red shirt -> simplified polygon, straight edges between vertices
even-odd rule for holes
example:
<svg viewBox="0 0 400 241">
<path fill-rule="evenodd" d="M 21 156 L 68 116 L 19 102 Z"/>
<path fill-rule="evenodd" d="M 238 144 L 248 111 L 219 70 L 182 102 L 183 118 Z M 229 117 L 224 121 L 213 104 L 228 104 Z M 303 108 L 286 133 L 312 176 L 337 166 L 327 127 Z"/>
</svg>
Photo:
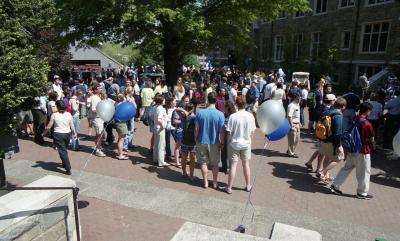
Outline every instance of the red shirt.
<svg viewBox="0 0 400 241">
<path fill-rule="evenodd" d="M 371 140 L 371 138 L 375 137 L 375 133 L 372 124 L 367 120 L 365 115 L 357 115 L 355 119 L 357 124 L 357 121 L 360 119 L 364 119 L 365 121 L 360 125 L 358 127 L 362 144 L 362 147 L 360 153 L 365 154 L 369 154 L 372 152 L 373 146 Z"/>
<path fill-rule="evenodd" d="M 225 97 L 218 96 L 215 104 L 216 109 L 222 112 L 223 113 L 225 113 Z"/>
</svg>

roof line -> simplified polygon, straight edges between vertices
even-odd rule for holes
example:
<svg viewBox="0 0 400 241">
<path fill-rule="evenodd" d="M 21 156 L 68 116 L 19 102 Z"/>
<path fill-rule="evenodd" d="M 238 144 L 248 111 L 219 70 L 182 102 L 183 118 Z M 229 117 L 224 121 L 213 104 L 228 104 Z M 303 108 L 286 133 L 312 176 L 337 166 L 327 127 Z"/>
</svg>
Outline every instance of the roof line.
<svg viewBox="0 0 400 241">
<path fill-rule="evenodd" d="M 117 61 L 113 58 L 105 53 L 99 49 L 100 48 L 89 46 L 93 48 L 103 55 L 107 58 L 111 60 L 120 65 L 124 65 L 122 64 L 121 63 Z"/>
</svg>

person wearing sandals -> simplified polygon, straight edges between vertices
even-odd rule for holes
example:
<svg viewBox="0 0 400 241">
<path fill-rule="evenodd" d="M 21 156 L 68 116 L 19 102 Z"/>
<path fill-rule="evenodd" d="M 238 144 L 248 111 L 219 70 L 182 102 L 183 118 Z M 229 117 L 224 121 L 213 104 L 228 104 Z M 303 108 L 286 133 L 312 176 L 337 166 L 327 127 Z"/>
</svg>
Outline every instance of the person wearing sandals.
<svg viewBox="0 0 400 241">
<path fill-rule="evenodd" d="M 245 179 L 246 183 L 245 190 L 249 192 L 251 190 L 250 167 L 249 163 L 251 158 L 251 142 L 252 136 L 256 128 L 254 116 L 250 113 L 245 110 L 246 102 L 245 96 L 238 96 L 236 100 L 237 105 L 239 110 L 235 113 L 232 114 L 229 118 L 226 129 L 227 133 L 228 149 L 228 157 L 230 161 L 230 166 L 228 178 L 228 186 L 223 190 L 230 195 L 232 192 L 233 183 L 235 178 L 237 165 L 239 159 L 242 160 L 243 172 Z"/>
<path fill-rule="evenodd" d="M 74 127 L 72 115 L 66 111 L 66 106 L 62 100 L 57 100 L 55 103 L 58 110 L 52 114 L 49 122 L 45 130 L 44 135 L 54 126 L 53 139 L 54 137 L 54 143 L 57 148 L 60 158 L 61 158 L 63 167 L 66 169 L 66 174 L 71 176 L 71 168 L 70 161 L 68 156 L 67 147 L 70 141 L 71 137 L 71 132 L 74 138 L 77 138 L 77 134 Z"/>
<path fill-rule="evenodd" d="M 190 174 L 190 180 L 193 181 L 194 175 L 195 159 L 195 155 L 196 151 L 195 146 L 196 144 L 194 136 L 195 124 L 195 107 L 192 103 L 185 105 L 184 109 L 179 108 L 175 110 L 182 116 L 181 121 L 183 128 L 183 136 L 182 141 L 180 146 L 182 155 L 182 160 L 181 164 L 182 170 L 182 177 L 187 177 L 188 176 L 186 168 L 187 161 L 190 160 L 189 166 Z"/>
<path fill-rule="evenodd" d="M 207 95 L 209 107 L 198 112 L 195 122 L 196 124 L 195 130 L 196 150 L 197 161 L 200 163 L 201 167 L 202 176 L 204 180 L 204 188 L 208 188 L 208 163 L 212 167 L 213 181 L 213 188 L 218 190 L 218 184 L 217 180 L 219 171 L 220 153 L 223 147 L 224 133 L 224 114 L 215 108 L 215 104 L 217 99 L 217 95 L 214 91 Z"/>
<path fill-rule="evenodd" d="M 127 160 L 128 158 L 129 157 L 125 156 L 123 151 L 124 143 L 125 138 L 128 132 L 127 122 L 121 122 L 117 120 L 115 120 L 115 128 L 118 134 L 117 145 L 117 150 L 118 154 L 116 158 L 120 160 Z M 116 107 L 123 102 L 124 102 L 125 99 L 123 94 L 118 94 L 117 96 L 115 105 Z"/>
</svg>

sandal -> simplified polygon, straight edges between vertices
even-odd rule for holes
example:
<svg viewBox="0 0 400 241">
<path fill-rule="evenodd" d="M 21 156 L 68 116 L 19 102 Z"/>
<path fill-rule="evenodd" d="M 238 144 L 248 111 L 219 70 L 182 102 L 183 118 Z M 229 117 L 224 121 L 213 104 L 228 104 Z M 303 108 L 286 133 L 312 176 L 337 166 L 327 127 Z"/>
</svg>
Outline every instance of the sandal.
<svg viewBox="0 0 400 241">
<path fill-rule="evenodd" d="M 306 163 L 305 164 L 305 165 L 307 169 L 307 171 L 308 171 L 312 172 L 313 170 L 312 164 Z"/>
<path fill-rule="evenodd" d="M 250 188 L 245 187 L 244 189 L 246 192 L 250 192 L 252 189 L 253 188 L 251 184 Z"/>
<path fill-rule="evenodd" d="M 221 190 L 226 193 L 230 195 L 232 194 L 232 189 L 230 189 L 227 187 L 223 188 Z"/>
<path fill-rule="evenodd" d="M 127 160 L 130 159 L 126 156 L 117 156 L 116 158 L 119 160 Z"/>
</svg>

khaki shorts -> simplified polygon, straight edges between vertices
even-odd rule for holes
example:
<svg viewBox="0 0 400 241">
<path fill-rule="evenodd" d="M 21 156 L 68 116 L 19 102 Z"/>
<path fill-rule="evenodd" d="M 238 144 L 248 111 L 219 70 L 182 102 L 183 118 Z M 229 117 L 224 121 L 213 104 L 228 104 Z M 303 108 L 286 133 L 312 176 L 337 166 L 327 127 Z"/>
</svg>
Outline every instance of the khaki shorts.
<svg viewBox="0 0 400 241">
<path fill-rule="evenodd" d="M 251 159 L 251 146 L 250 146 L 246 148 L 241 150 L 237 150 L 233 148 L 229 145 L 228 148 L 228 159 L 233 161 L 234 162 L 238 162 L 239 160 L 248 161 Z"/>
<path fill-rule="evenodd" d="M 118 134 L 121 135 L 126 135 L 128 132 L 127 123 L 123 122 L 119 123 L 115 123 L 115 127 Z"/>
<path fill-rule="evenodd" d="M 93 126 L 96 132 L 96 135 L 100 135 L 103 132 L 104 128 L 104 122 L 101 118 L 97 117 L 93 120 Z"/>
<path fill-rule="evenodd" d="M 213 167 L 217 167 L 219 164 L 221 157 L 220 149 L 220 145 L 218 144 L 197 144 L 196 147 L 196 152 L 197 162 L 201 164 L 209 164 Z"/>
<path fill-rule="evenodd" d="M 337 148 L 340 150 L 336 153 L 334 153 L 334 149 L 333 144 L 329 142 L 325 142 L 319 141 L 318 144 L 318 149 L 319 153 L 323 155 L 327 158 L 333 161 L 341 161 L 345 159 L 343 148 L 341 147 Z"/>
</svg>

